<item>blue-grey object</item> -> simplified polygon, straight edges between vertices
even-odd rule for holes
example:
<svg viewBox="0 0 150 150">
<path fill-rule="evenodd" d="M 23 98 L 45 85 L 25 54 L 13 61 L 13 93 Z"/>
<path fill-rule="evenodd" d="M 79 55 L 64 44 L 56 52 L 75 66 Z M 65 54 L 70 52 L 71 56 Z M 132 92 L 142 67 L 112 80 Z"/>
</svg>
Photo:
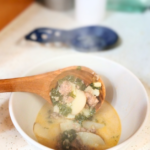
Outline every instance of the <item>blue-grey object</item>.
<svg viewBox="0 0 150 150">
<path fill-rule="evenodd" d="M 29 40 L 41 43 L 52 43 L 59 42 L 75 48 L 76 50 L 81 51 L 88 51 L 101 50 L 113 45 L 117 42 L 118 38 L 118 35 L 112 30 L 108 28 L 100 26 L 90 26 L 86 27 L 83 27 L 71 30 L 64 30 L 49 28 L 40 28 L 36 29 L 27 35 L 25 37 L 26 40 Z"/>
</svg>

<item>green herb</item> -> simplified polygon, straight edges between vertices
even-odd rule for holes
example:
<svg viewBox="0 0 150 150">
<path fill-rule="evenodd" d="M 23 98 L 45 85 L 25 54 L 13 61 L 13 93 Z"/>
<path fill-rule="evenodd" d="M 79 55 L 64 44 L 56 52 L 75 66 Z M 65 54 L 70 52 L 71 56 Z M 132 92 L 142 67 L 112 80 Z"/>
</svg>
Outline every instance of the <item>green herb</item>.
<svg viewBox="0 0 150 150">
<path fill-rule="evenodd" d="M 90 117 L 92 117 L 95 113 L 95 108 L 90 108 Z"/>
<path fill-rule="evenodd" d="M 84 86 L 84 83 L 81 79 L 77 78 L 75 83 L 77 87 L 79 87 L 80 90 L 82 88 L 80 87 L 84 88 L 85 87 L 81 87 Z"/>
<path fill-rule="evenodd" d="M 111 137 L 113 138 L 118 138 L 120 136 L 118 135 L 114 136 Z"/>
<path fill-rule="evenodd" d="M 84 115 L 81 113 L 79 113 L 79 114 L 75 116 L 75 120 L 79 122 L 77 123 L 80 123 L 82 126 L 82 122 L 86 120 L 88 120 L 88 118 Z"/>
<path fill-rule="evenodd" d="M 75 77 L 73 76 L 67 76 L 67 80 L 73 83 L 74 83 L 75 79 Z"/>
<path fill-rule="evenodd" d="M 61 145 L 63 150 L 68 150 L 72 149 L 71 142 L 75 139 L 77 135 L 76 136 L 76 131 L 72 129 L 71 130 L 67 130 L 62 133 L 61 138 Z"/>
<path fill-rule="evenodd" d="M 57 96 L 56 97 L 61 95 L 58 90 L 59 89 L 53 88 L 51 91 L 51 96 L 55 96 L 53 97 Z"/>
<path fill-rule="evenodd" d="M 119 137 L 119 135 L 114 136 L 110 137 L 113 138 L 115 142 L 117 142 Z"/>
<path fill-rule="evenodd" d="M 59 102 L 57 101 L 53 98 L 51 98 L 53 105 L 55 105 Z"/>
<path fill-rule="evenodd" d="M 58 85 L 61 85 L 65 80 L 64 79 L 60 79 L 59 81 L 58 79 Z"/>
<path fill-rule="evenodd" d="M 80 90 L 84 91 L 86 87 L 86 86 L 82 80 L 78 78 L 77 78 L 74 76 L 70 75 L 65 77 L 64 78 L 59 80 L 58 83 L 58 85 L 60 85 L 65 81 L 69 81 L 73 83 L 78 86 Z"/>
<path fill-rule="evenodd" d="M 57 103 L 58 108 L 59 106 L 59 111 L 61 115 L 66 116 L 72 112 L 72 109 L 65 104 Z"/>
<path fill-rule="evenodd" d="M 68 96 L 71 96 L 73 98 L 77 97 L 76 96 L 73 91 L 69 93 Z"/>
<path fill-rule="evenodd" d="M 73 129 L 69 130 L 67 130 L 63 132 L 62 136 L 62 140 L 68 139 L 71 143 L 75 138 L 76 136 L 76 131 Z"/>
<path fill-rule="evenodd" d="M 55 105 L 60 101 L 62 101 L 63 97 L 60 93 L 57 88 L 53 89 L 51 91 L 51 98 L 53 105 Z M 55 98 L 56 97 L 60 98 L 56 101 Z"/>
<path fill-rule="evenodd" d="M 76 83 L 80 83 L 81 85 L 82 81 L 82 80 L 78 78 L 76 79 Z"/>
<path fill-rule="evenodd" d="M 95 109 L 94 108 L 90 108 L 90 115 L 88 117 L 83 114 L 84 113 L 79 113 L 79 114 L 75 116 L 75 121 L 78 121 L 79 124 L 80 122 L 81 126 L 83 121 L 92 119 L 92 118 L 95 113 Z"/>
<path fill-rule="evenodd" d="M 86 85 L 84 84 L 82 84 L 80 88 L 80 90 L 84 91 L 86 89 Z"/>
<path fill-rule="evenodd" d="M 100 87 L 95 87 L 93 83 L 91 83 L 90 86 L 94 89 L 98 89 L 99 91 Z"/>
<path fill-rule="evenodd" d="M 51 96 L 51 98 L 53 105 L 55 105 L 59 103 L 61 100 L 62 102 L 63 96 L 62 95 L 58 97 L 60 98 L 56 101 L 54 97 L 53 99 Z"/>
<path fill-rule="evenodd" d="M 77 70 L 81 70 L 81 66 L 79 66 L 78 65 Z"/>
</svg>

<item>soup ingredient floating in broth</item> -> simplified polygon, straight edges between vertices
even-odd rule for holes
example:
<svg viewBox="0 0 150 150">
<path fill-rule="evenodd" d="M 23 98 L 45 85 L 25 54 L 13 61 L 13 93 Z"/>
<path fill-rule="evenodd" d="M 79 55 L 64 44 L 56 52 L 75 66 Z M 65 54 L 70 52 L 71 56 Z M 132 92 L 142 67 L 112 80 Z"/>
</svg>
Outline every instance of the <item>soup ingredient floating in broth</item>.
<svg viewBox="0 0 150 150">
<path fill-rule="evenodd" d="M 67 118 L 72 119 L 76 118 L 75 119 L 82 123 L 82 121 L 87 120 L 95 114 L 95 107 L 100 101 L 100 90 L 102 85 L 101 82 L 96 81 L 96 82 L 91 83 L 88 85 L 82 80 L 81 79 L 71 75 L 69 75 L 59 80 L 57 86 L 50 91 L 50 96 L 54 106 L 54 112 L 66 117 Z"/>
</svg>

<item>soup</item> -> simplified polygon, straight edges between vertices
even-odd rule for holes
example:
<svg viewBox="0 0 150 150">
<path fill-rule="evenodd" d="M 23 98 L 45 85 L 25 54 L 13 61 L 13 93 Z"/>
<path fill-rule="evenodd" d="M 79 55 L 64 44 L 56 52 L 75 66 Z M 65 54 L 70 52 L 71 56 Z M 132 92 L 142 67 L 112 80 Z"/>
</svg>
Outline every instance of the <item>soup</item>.
<svg viewBox="0 0 150 150">
<path fill-rule="evenodd" d="M 100 83 L 98 79 L 89 85 L 87 85 L 80 79 L 76 78 L 72 76 L 68 76 L 58 81 L 58 86 L 50 91 L 50 95 L 54 106 L 47 103 L 43 106 L 37 116 L 33 129 L 35 135 L 39 143 L 44 145 L 53 149 L 62 150 L 74 150 L 78 149 L 89 150 L 104 150 L 111 147 L 115 146 L 118 142 L 121 134 L 121 125 L 119 117 L 117 113 L 113 107 L 106 100 L 103 104 L 100 109 L 96 112 L 96 104 L 101 103 L 100 94 L 102 84 Z"/>
</svg>

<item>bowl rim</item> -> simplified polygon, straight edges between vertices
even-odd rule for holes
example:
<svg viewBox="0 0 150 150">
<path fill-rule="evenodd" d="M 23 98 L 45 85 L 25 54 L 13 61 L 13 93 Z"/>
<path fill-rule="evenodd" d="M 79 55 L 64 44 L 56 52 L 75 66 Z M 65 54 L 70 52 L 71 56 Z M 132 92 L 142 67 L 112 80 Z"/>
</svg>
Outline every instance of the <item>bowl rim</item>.
<svg viewBox="0 0 150 150">
<path fill-rule="evenodd" d="M 138 78 L 138 77 L 125 67 L 118 63 L 112 60 L 102 57 L 93 55 L 85 54 L 69 54 L 67 55 L 63 55 L 51 58 L 50 60 L 48 59 L 39 63 L 38 63 L 26 71 L 22 76 L 24 76 L 31 72 L 32 70 L 36 68 L 40 65 L 47 63 L 51 61 L 54 61 L 58 59 L 58 60 L 63 58 L 74 57 L 78 56 L 79 57 L 88 57 L 98 59 L 104 59 L 102 60 L 107 61 L 116 65 L 122 68 L 126 71 L 132 76 L 134 77 L 139 84 L 143 90 L 146 100 L 147 104 L 146 113 L 144 120 L 141 125 L 133 135 L 131 136 L 126 140 L 121 143 L 116 145 L 116 146 L 106 149 L 109 150 L 113 150 L 114 148 L 118 148 L 123 145 L 126 144 L 126 145 L 135 138 L 137 134 L 141 131 L 145 124 L 148 119 L 148 115 L 150 111 L 150 109 L 149 104 L 150 104 L 148 95 L 146 91 L 144 86 Z M 36 147 L 46 150 L 54 150 L 41 144 L 36 141 L 27 135 L 19 125 L 16 119 L 14 114 L 13 101 L 14 93 L 11 93 L 10 99 L 9 102 L 9 111 L 11 119 L 16 129 L 22 136 L 24 138 L 31 143 Z"/>
</svg>

